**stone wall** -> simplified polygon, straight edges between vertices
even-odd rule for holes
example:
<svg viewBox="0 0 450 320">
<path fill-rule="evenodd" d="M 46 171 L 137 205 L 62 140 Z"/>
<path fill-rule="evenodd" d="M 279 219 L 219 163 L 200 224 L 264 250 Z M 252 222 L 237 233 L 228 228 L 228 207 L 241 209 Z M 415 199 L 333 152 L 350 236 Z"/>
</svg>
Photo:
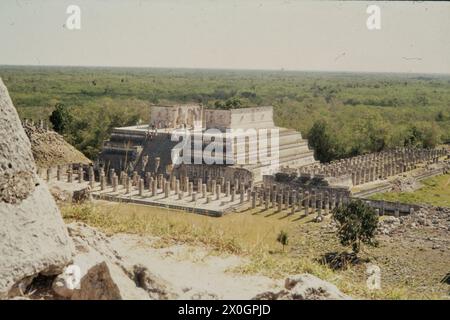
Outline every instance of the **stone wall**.
<svg viewBox="0 0 450 320">
<path fill-rule="evenodd" d="M 228 129 L 263 129 L 261 128 L 267 129 L 275 127 L 273 120 L 273 107 L 269 106 L 264 107 L 258 107 L 223 110 L 209 109 L 205 110 L 205 124 L 206 128 L 217 128 L 223 130 Z"/>
<path fill-rule="evenodd" d="M 178 128 L 185 127 L 189 128 L 193 127 L 196 121 L 201 124 L 203 119 L 203 107 L 199 105 L 177 105 L 173 106 L 151 106 L 151 114 L 150 125 L 156 128 Z"/>
</svg>

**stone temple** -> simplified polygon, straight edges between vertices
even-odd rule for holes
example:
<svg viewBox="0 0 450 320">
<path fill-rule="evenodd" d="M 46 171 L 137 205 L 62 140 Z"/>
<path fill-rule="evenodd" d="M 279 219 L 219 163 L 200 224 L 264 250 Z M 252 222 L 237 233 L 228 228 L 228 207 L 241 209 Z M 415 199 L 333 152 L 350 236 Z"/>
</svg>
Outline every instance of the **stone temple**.
<svg viewBox="0 0 450 320">
<path fill-rule="evenodd" d="M 126 127 L 114 128 L 109 140 L 105 141 L 100 157 L 100 162 L 106 170 L 113 169 L 117 172 L 136 172 L 142 176 L 147 172 L 154 175 L 163 174 L 167 176 L 186 177 L 194 181 L 224 178 L 229 181 L 248 184 L 262 182 L 263 175 L 274 174 L 282 168 L 296 169 L 317 163 L 312 152 L 308 147 L 307 140 L 303 139 L 301 133 L 294 130 L 275 126 L 273 119 L 273 107 L 269 106 L 221 110 L 223 109 L 206 109 L 199 105 L 176 105 L 172 106 L 155 106 L 151 107 L 149 124 Z M 193 149 L 195 145 L 201 146 L 197 149 Z M 211 149 L 211 141 L 213 146 L 219 146 Z M 187 149 L 193 150 L 189 155 Z M 182 146 L 192 148 L 183 149 Z"/>
</svg>

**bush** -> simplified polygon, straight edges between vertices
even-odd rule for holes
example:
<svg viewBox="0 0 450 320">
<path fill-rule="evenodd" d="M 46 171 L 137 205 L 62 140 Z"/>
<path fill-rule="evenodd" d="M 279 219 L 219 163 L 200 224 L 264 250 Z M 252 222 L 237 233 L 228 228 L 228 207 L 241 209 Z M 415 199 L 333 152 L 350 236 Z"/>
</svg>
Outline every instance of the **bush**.
<svg viewBox="0 0 450 320">
<path fill-rule="evenodd" d="M 277 237 L 277 241 L 282 245 L 284 251 L 285 246 L 288 245 L 288 236 L 287 232 L 281 230 Z"/>
<path fill-rule="evenodd" d="M 53 126 L 53 128 L 56 132 L 61 133 L 62 133 L 69 127 L 71 123 L 73 118 L 68 109 L 64 104 L 59 103 L 55 105 L 55 109 L 51 114 L 49 119 Z"/>
<path fill-rule="evenodd" d="M 356 254 L 359 252 L 361 243 L 372 245 L 376 245 L 375 238 L 375 233 L 378 223 L 378 216 L 373 208 L 369 207 L 367 204 L 360 200 L 356 200 L 349 203 L 349 204 L 337 207 L 333 211 L 333 219 L 339 224 L 338 232 L 338 236 L 342 245 L 347 246 L 351 246 L 354 253 Z"/>
</svg>

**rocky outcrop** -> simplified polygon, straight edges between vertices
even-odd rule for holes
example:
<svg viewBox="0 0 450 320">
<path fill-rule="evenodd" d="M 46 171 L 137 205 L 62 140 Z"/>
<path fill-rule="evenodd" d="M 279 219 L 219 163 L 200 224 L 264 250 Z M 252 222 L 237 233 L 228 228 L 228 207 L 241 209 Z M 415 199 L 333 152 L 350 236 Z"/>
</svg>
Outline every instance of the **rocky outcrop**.
<svg viewBox="0 0 450 320">
<path fill-rule="evenodd" d="M 150 299 L 146 292 L 146 291 L 140 288 L 136 287 L 135 283 L 117 266 L 113 264 L 104 261 L 91 267 L 81 280 L 79 289 L 75 290 L 71 298 L 73 300 L 145 300 Z"/>
<path fill-rule="evenodd" d="M 92 200 L 91 190 L 90 186 L 86 183 L 78 184 L 73 184 L 67 183 L 60 181 L 50 181 L 48 183 L 49 189 L 54 199 L 59 203 L 81 203 Z"/>
<path fill-rule="evenodd" d="M 46 185 L 41 182 L 37 175 L 29 141 L 23 129 L 17 113 L 13 105 L 6 88 L 0 78 L 0 258 L 0 298 L 16 295 L 39 274 L 50 275 L 60 273 L 63 269 L 72 259 L 73 247 L 58 209 Z"/>
<path fill-rule="evenodd" d="M 37 166 L 39 168 L 45 169 L 59 165 L 63 165 L 75 163 L 90 164 L 90 160 L 74 147 L 64 140 L 64 137 L 54 131 L 44 129 L 26 122 L 23 125 L 25 132 L 31 143 L 31 150 Z"/>
<path fill-rule="evenodd" d="M 450 230 L 450 208 L 442 207 L 437 207 L 429 205 L 421 205 L 421 207 L 416 211 L 410 214 L 398 217 L 389 216 L 383 217 L 380 220 L 377 229 L 377 234 L 391 236 L 395 234 L 401 234 L 411 229 L 430 229 L 438 231 L 440 230 L 445 232 Z"/>
<path fill-rule="evenodd" d="M 334 285 L 310 274 L 301 274 L 288 277 L 285 281 L 285 288 L 277 292 L 270 291 L 259 294 L 252 299 L 256 300 L 347 300 L 352 298 L 344 294 Z"/>
<path fill-rule="evenodd" d="M 172 292 L 173 290 L 168 282 L 162 279 L 154 274 L 146 267 L 140 264 L 133 266 L 133 277 L 135 282 L 137 286 L 144 289 L 148 294 L 151 299 L 160 300 L 174 299 L 178 296 Z"/>
<path fill-rule="evenodd" d="M 73 259 L 73 266 L 69 266 L 62 274 L 55 278 L 52 287 L 55 294 L 60 298 L 76 300 L 131 300 L 166 299 L 170 296 L 163 282 L 155 277 L 142 266 L 126 266 L 117 252 L 110 248 L 108 238 L 102 233 L 82 223 L 72 223 L 67 226 L 76 248 L 76 253 Z M 75 265 L 76 275 L 72 272 Z"/>
</svg>

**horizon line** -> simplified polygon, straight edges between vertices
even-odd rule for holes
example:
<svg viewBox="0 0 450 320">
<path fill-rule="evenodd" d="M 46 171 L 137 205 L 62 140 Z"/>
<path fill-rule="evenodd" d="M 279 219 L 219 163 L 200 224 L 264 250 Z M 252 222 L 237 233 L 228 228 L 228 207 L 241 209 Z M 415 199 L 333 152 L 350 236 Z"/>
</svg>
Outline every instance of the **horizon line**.
<svg viewBox="0 0 450 320">
<path fill-rule="evenodd" d="M 450 76 L 450 73 L 434 72 L 412 72 L 390 71 L 364 71 L 366 70 L 359 71 L 337 70 L 325 70 L 303 69 L 293 69 L 277 68 L 269 69 L 247 68 L 241 68 L 199 67 L 171 67 L 163 66 L 165 67 L 147 66 L 123 66 L 101 65 L 73 65 L 29 64 L 0 64 L 0 67 L 42 67 L 53 68 L 57 67 L 64 68 L 100 68 L 133 69 L 158 69 L 169 70 L 214 71 L 248 71 L 271 72 L 293 72 L 316 73 L 339 73 L 352 74 L 350 73 L 359 74 L 386 74 L 409 75 L 437 75 Z"/>
</svg>

